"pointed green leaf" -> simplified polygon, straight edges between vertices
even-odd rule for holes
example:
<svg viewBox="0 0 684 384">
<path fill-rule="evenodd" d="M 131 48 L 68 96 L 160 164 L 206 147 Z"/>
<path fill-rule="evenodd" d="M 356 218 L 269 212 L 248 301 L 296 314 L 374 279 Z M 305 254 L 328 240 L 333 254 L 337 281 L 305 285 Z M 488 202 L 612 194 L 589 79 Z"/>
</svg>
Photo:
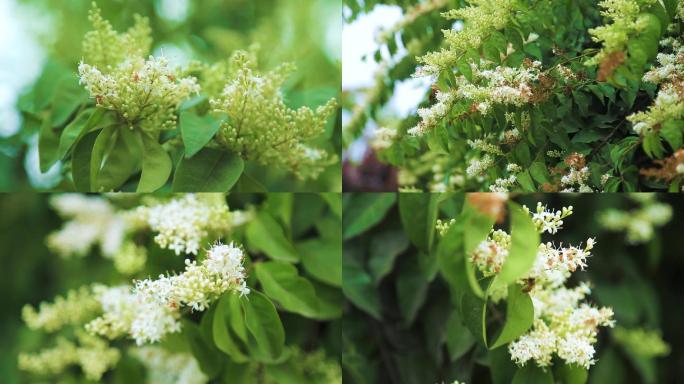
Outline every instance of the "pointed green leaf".
<svg viewBox="0 0 684 384">
<path fill-rule="evenodd" d="M 534 309 L 532 301 L 530 297 L 527 293 L 523 292 L 521 287 L 516 282 L 508 286 L 506 322 L 501 332 L 494 343 L 490 346 L 490 350 L 508 343 L 516 339 L 530 328 L 534 320 Z"/>
<path fill-rule="evenodd" d="M 189 159 L 182 159 L 177 168 L 174 177 L 172 190 L 176 192 L 227 192 L 236 183 L 243 171 L 244 167 L 244 161 L 238 156 L 229 152 L 210 148 L 204 148 L 193 157 Z"/>
<path fill-rule="evenodd" d="M 142 138 L 144 149 L 144 153 L 142 161 L 142 172 L 136 192 L 140 193 L 154 192 L 165 185 L 172 171 L 172 162 L 170 156 L 158 142 L 157 139 L 146 134 L 142 134 Z"/>
<path fill-rule="evenodd" d="M 179 122 L 181 134 L 185 148 L 185 157 L 190 158 L 200 151 L 213 137 L 218 131 L 223 120 L 208 114 L 204 116 L 199 116 L 195 113 L 184 109 L 180 114 Z"/>
</svg>

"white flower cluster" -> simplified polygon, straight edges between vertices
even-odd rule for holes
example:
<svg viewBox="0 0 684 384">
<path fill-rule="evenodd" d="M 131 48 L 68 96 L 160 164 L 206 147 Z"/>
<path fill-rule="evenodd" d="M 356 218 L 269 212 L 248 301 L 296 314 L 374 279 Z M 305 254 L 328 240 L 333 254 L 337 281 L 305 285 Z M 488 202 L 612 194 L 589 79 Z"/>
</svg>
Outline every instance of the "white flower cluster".
<svg viewBox="0 0 684 384">
<path fill-rule="evenodd" d="M 535 212 L 531 212 L 527 206 L 523 205 L 523 210 L 529 214 L 530 214 L 535 225 L 540 233 L 546 232 L 554 235 L 558 230 L 562 228 L 563 223 L 563 219 L 569 216 L 573 213 L 573 206 L 564 207 L 560 210 L 552 211 L 554 210 L 548 210 L 547 207 L 540 202 L 538 202 Z"/>
<path fill-rule="evenodd" d="M 657 57 L 659 66 L 653 68 L 643 76 L 643 80 L 656 84 L 660 84 L 660 88 L 654 102 L 648 110 L 635 113 L 626 118 L 631 122 L 635 133 L 642 135 L 650 133 L 656 130 L 669 120 L 681 120 L 684 116 L 684 98 L 682 94 L 684 83 L 682 76 L 684 72 L 684 46 L 677 40 L 671 39 L 673 53 L 659 53 Z"/>
<path fill-rule="evenodd" d="M 494 165 L 494 158 L 488 154 L 486 154 L 479 159 L 472 159 L 469 164 L 466 170 L 467 176 L 471 178 L 481 177 L 486 171 Z"/>
<path fill-rule="evenodd" d="M 491 192 L 509 192 L 512 187 L 516 184 L 517 180 L 517 176 L 513 174 L 505 178 L 499 178 L 495 179 L 494 183 L 488 187 Z"/>
<path fill-rule="evenodd" d="M 578 169 L 571 167 L 569 170 L 569 172 L 561 177 L 561 184 L 562 188 L 561 192 L 571 192 L 590 193 L 595 191 L 587 185 L 588 180 L 591 175 L 590 169 L 586 166 Z"/>
<path fill-rule="evenodd" d="M 230 212 L 222 194 L 187 194 L 164 203 L 141 207 L 132 212 L 132 220 L 142 223 L 158 234 L 153 238 L 161 248 L 173 250 L 177 256 L 184 253 L 197 255 L 201 242 L 211 233 L 225 233 L 235 226 L 241 225 L 250 220 L 251 214 L 244 212 Z"/>
<path fill-rule="evenodd" d="M 415 127 L 411 128 L 408 133 L 412 135 L 422 135 L 438 125 L 448 114 L 457 101 L 466 101 L 471 102 L 475 109 L 482 114 L 488 113 L 492 105 L 497 104 L 516 106 L 520 107 L 535 101 L 534 87 L 541 73 L 541 62 L 535 61 L 517 68 L 498 66 L 494 67 L 491 62 L 482 59 L 479 64 L 471 63 L 472 82 L 461 75 L 456 78 L 457 84 L 453 90 L 436 92 L 437 103 L 429 108 L 418 109 L 418 113 L 422 121 Z"/>
<path fill-rule="evenodd" d="M 627 240 L 630 244 L 637 244 L 644 243 L 652 239 L 656 229 L 664 225 L 672 219 L 672 207 L 665 203 L 660 203 L 655 199 L 656 195 L 651 193 L 638 193 L 628 195 L 639 204 L 638 208 L 627 212 L 616 209 L 607 209 L 599 214 L 598 219 L 601 225 L 605 228 L 611 231 L 622 231 L 626 232 Z"/>
<path fill-rule="evenodd" d="M 97 105 L 117 112 L 127 123 L 131 129 L 138 125 L 144 130 L 155 131 L 175 128 L 176 122 L 175 111 L 179 104 L 193 94 L 199 94 L 200 88 L 196 78 L 192 77 L 178 78 L 179 70 L 170 68 L 168 61 L 165 57 L 156 57 L 150 56 L 148 60 L 141 58 L 130 58 L 120 64 L 109 73 L 104 73 L 94 66 L 81 62 L 78 68 L 80 81 L 95 99 Z"/>
<path fill-rule="evenodd" d="M 370 141 L 370 145 L 373 150 L 377 151 L 381 151 L 386 149 L 390 147 L 395 141 L 398 134 L 396 129 L 389 128 L 385 127 L 381 127 L 374 130 L 373 135 Z"/>
<path fill-rule="evenodd" d="M 104 373 L 116 365 L 121 357 L 118 349 L 109 347 L 106 341 L 78 330 L 76 334 L 77 344 L 62 337 L 58 338 L 55 346 L 36 353 L 21 353 L 18 357 L 18 363 L 19 369 L 42 375 L 56 375 L 66 371 L 69 367 L 74 365 L 79 366 L 88 380 L 99 381 Z"/>
<path fill-rule="evenodd" d="M 78 256 L 85 256 L 94 244 L 99 244 L 103 256 L 112 257 L 119 251 L 124 240 L 127 229 L 126 221 L 115 212 L 114 208 L 105 198 L 87 196 L 79 194 L 62 194 L 51 197 L 50 203 L 61 217 L 71 219 L 58 231 L 51 233 L 47 239 L 47 244 L 50 249 L 63 257 Z"/>
<path fill-rule="evenodd" d="M 598 308 L 582 302 L 591 291 L 588 285 L 583 283 L 575 288 L 564 287 L 567 280 L 576 269 L 585 269 L 595 243 L 594 239 L 589 238 L 585 247 L 556 247 L 550 242 L 540 244 L 537 253 L 534 265 L 518 282 L 528 290 L 534 306 L 535 321 L 531 330 L 509 344 L 509 352 L 513 361 L 522 366 L 531 360 L 541 367 L 550 366 L 554 353 L 568 364 L 574 364 L 588 368 L 594 363 L 594 346 L 599 326 L 614 326 L 613 313 L 610 308 Z M 469 256 L 474 265 L 486 276 L 493 276 L 500 272 L 509 254 L 511 243 L 511 235 L 501 230 L 493 230 L 488 238 L 480 244 Z M 572 206 L 552 212 L 539 203 L 535 212 L 531 212 L 527 207 L 523 208 L 532 218 L 539 233 L 555 234 L 562 227 L 563 219 L 572 214 Z M 506 296 L 506 292 L 492 292 L 492 301 Z"/>
<path fill-rule="evenodd" d="M 217 243 L 208 250 L 206 258 L 201 262 L 186 260 L 185 272 L 177 275 L 161 275 L 155 280 L 148 279 L 137 281 L 133 289 L 126 286 L 99 290 L 99 299 L 104 314 L 85 326 L 89 332 L 111 338 L 115 338 L 126 334 L 133 338 L 138 345 L 160 341 L 166 333 L 179 332 L 181 326 L 179 320 L 181 307 L 189 307 L 193 310 L 204 311 L 212 301 L 225 292 L 232 291 L 244 296 L 250 292 L 246 284 L 243 264 L 244 251 L 232 243 L 227 245 Z"/>
<path fill-rule="evenodd" d="M 429 108 L 421 108 L 416 111 L 421 118 L 421 122 L 416 126 L 408 130 L 407 133 L 414 136 L 420 136 L 426 133 L 431 129 L 438 125 L 448 114 L 456 101 L 456 94 L 452 92 L 444 92 L 438 90 L 435 95 L 437 102 Z"/>
<path fill-rule="evenodd" d="M 22 308 L 22 318 L 29 328 L 36 330 L 40 329 L 49 332 L 54 332 L 59 330 L 68 325 L 79 325 L 95 317 L 100 312 L 99 304 L 92 292 L 97 286 L 84 286 L 77 289 L 71 290 L 64 296 L 57 296 L 53 303 L 41 302 L 37 310 L 33 306 L 27 305 Z"/>
<path fill-rule="evenodd" d="M 207 376 L 202 372 L 195 358 L 190 353 L 174 353 L 159 347 L 146 346 L 131 350 L 131 354 L 138 359 L 146 367 L 147 383 L 188 384 L 206 384 L 209 380 Z"/>
</svg>

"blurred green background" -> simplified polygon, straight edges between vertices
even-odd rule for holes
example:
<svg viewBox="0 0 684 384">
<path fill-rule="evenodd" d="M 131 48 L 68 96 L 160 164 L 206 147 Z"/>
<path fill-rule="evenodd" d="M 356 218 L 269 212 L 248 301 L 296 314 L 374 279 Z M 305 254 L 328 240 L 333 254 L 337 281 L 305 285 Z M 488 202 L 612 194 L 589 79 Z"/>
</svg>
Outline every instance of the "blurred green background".
<svg viewBox="0 0 684 384">
<path fill-rule="evenodd" d="M 213 61 L 226 58 L 235 50 L 248 48 L 254 43 L 261 47 L 259 56 L 261 69 L 269 70 L 284 62 L 294 62 L 299 69 L 285 85 L 286 102 L 292 107 L 321 105 L 331 97 L 339 98 L 341 83 L 341 48 L 342 0 L 100 0 L 96 2 L 106 19 L 110 20 L 116 30 L 124 30 L 131 26 L 136 13 L 149 17 L 154 39 L 153 54 L 164 54 L 172 63 L 182 64 L 190 60 Z M 23 92 L 27 91 L 47 61 L 56 61 L 74 70 L 82 57 L 81 46 L 82 37 L 90 28 L 87 16 L 91 0 L 9 0 L 0 5 L 0 48 L 5 52 L 0 60 L 0 191 L 36 189 L 48 190 L 59 185 L 58 168 L 43 174 L 38 171 L 36 130 L 21 125 L 21 117 L 16 109 L 16 102 Z M 249 165 L 247 172 L 272 186 L 271 190 L 341 190 L 341 170 L 338 164 L 329 168 L 317 181 L 300 182 L 288 174 L 257 165 Z M 333 153 L 341 153 L 341 119 L 339 115 L 329 121 L 326 132 L 318 144 Z"/>
</svg>

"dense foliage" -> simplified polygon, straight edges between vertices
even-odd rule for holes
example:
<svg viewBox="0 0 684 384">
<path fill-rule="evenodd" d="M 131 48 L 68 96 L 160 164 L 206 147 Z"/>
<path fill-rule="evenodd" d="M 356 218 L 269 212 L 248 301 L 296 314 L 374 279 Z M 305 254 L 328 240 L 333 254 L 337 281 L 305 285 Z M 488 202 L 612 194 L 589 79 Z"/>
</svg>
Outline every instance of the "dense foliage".
<svg viewBox="0 0 684 384">
<path fill-rule="evenodd" d="M 562 197 L 557 195 L 514 196 L 511 201 L 498 194 L 386 194 L 347 194 L 344 198 L 343 292 L 348 302 L 344 315 L 342 364 L 344 383 L 450 383 L 456 380 L 467 383 L 606 383 L 651 383 L 676 381 L 681 344 L 677 287 L 682 264 L 677 251 L 662 248 L 675 239 L 682 226 L 681 218 L 671 223 L 673 211 L 681 210 L 683 200 L 672 196 L 673 207 L 651 195 Z"/>
<path fill-rule="evenodd" d="M 400 2 L 347 0 L 349 22 L 380 4 L 399 5 L 405 17 L 394 27 L 379 34 L 376 61 L 381 62 L 376 86 L 344 101 L 353 112 L 342 130 L 348 144 L 359 135 L 370 117 L 381 127 L 370 133 L 370 145 L 380 160 L 397 167 L 399 188 L 441 191 L 600 191 L 681 190 L 684 171 L 682 140 L 684 129 L 684 105 L 681 31 L 684 3 L 676 0 L 657 1 L 647 0 L 566 1 L 488 0 L 457 1 L 439 0 Z M 383 112 L 384 104 L 393 93 L 394 84 L 412 76 L 428 78 L 432 85 L 416 115 L 400 121 Z"/>
<path fill-rule="evenodd" d="M 85 192 L 119 190 L 149 192 L 161 189 L 186 192 L 235 190 L 258 192 L 268 190 L 300 190 L 319 191 L 340 190 L 338 144 L 334 132 L 339 131 L 336 102 L 339 84 L 339 52 L 332 52 L 328 37 L 330 25 L 322 24 L 317 15 L 337 15 L 339 11 L 334 2 L 312 2 L 304 7 L 294 7 L 288 2 L 272 1 L 246 6 L 240 0 L 210 7 L 213 14 L 192 3 L 186 21 L 168 21 L 159 16 L 159 6 L 129 5 L 121 13 L 118 6 L 99 4 L 116 23 L 109 23 L 95 3 L 81 23 L 74 14 L 84 13 L 82 4 L 43 5 L 54 12 L 71 11 L 69 18 L 88 28 L 64 27 L 63 34 L 51 47 L 62 48 L 68 38 L 70 51 L 52 50 L 43 71 L 32 87 L 17 102 L 23 118 L 22 129 L 15 137 L 4 139 L 14 156 L 21 156 L 20 140 L 30 145 L 37 133 L 40 172 L 59 175 L 38 188 Z M 279 33 L 286 25 L 290 28 L 292 17 L 299 21 L 290 34 Z"/>
<path fill-rule="evenodd" d="M 142 376 L 152 383 L 322 383 L 342 383 L 339 362 L 342 301 L 341 284 L 341 196 L 332 194 L 310 194 L 232 195 L 212 194 L 156 196 L 135 195 L 103 197 L 69 194 L 52 196 L 49 202 L 64 222 L 59 228 L 52 227 L 40 255 L 19 254 L 30 263 L 48 263 L 39 272 L 50 279 L 29 297 L 29 304 L 11 310 L 13 319 L 20 315 L 24 322 L 9 353 L 25 380 L 59 382 L 138 382 Z M 14 382 L 17 377 L 7 376 L 2 382 Z M 4 370 L 8 376 L 17 367 Z M 11 204 L 10 196 L 2 204 Z M 57 289 L 55 298 L 48 296 Z"/>
</svg>

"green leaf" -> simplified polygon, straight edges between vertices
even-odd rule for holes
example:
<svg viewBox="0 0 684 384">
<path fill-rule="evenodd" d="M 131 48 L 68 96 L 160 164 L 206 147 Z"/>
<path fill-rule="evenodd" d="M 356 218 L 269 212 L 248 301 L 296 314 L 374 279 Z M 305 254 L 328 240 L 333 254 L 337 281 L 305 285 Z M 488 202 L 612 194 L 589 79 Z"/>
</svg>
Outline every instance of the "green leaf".
<svg viewBox="0 0 684 384">
<path fill-rule="evenodd" d="M 142 138 L 144 149 L 144 155 L 142 161 L 142 174 L 136 192 L 143 193 L 153 192 L 165 185 L 172 171 L 172 161 L 168 154 L 155 138 L 143 133 Z"/>
<path fill-rule="evenodd" d="M 236 340 L 237 336 L 233 334 L 231 318 L 238 317 L 243 317 L 242 311 L 234 312 L 230 301 L 238 300 L 236 295 L 232 293 L 227 293 L 222 296 L 218 302 L 214 314 L 214 318 L 212 326 L 213 332 L 213 340 L 218 349 L 230 356 L 233 361 L 240 363 L 248 362 L 249 359 L 241 347 L 240 340 Z"/>
<path fill-rule="evenodd" d="M 212 343 L 207 340 L 196 324 L 188 320 L 183 320 L 182 323 L 183 333 L 186 338 L 191 350 L 201 369 L 210 379 L 217 376 L 221 369 L 221 355 L 216 350 Z"/>
<path fill-rule="evenodd" d="M 399 193 L 398 203 L 401 221 L 404 227 L 406 233 L 413 244 L 427 253 L 431 250 L 435 231 L 435 227 L 438 211 L 438 204 L 441 198 L 441 194 L 431 193 Z"/>
<path fill-rule="evenodd" d="M 193 157 L 189 159 L 182 159 L 177 167 L 174 177 L 172 190 L 176 192 L 227 192 L 237 182 L 244 169 L 244 161 L 238 156 L 229 152 L 210 148 L 204 148 Z"/>
<path fill-rule="evenodd" d="M 84 88 L 80 86 L 78 80 L 75 75 L 70 75 L 62 78 L 54 94 L 52 106 L 52 111 L 50 120 L 53 127 L 63 125 L 72 114 L 79 106 L 87 101 L 88 95 Z"/>
<path fill-rule="evenodd" d="M 466 205 L 466 208 L 462 214 L 466 217 L 466 221 L 464 233 L 464 252 L 465 256 L 467 278 L 472 290 L 478 297 L 483 298 L 484 294 L 479 284 L 475 275 L 475 269 L 468 256 L 482 242 L 486 239 L 494 224 L 496 218 L 485 214 L 474 208 L 470 205 Z"/>
<path fill-rule="evenodd" d="M 51 126 L 49 114 L 45 114 L 41 123 L 38 141 L 39 159 L 39 163 L 41 172 L 46 172 L 58 161 L 59 135 L 55 129 Z"/>
<path fill-rule="evenodd" d="M 423 273 L 417 273 L 420 269 L 419 261 L 417 257 L 411 257 L 406 259 L 399 271 L 396 280 L 396 290 L 398 305 L 400 311 L 403 317 L 405 326 L 413 323 L 420 309 L 424 303 L 426 298 L 428 287 L 428 281 Z"/>
<path fill-rule="evenodd" d="M 349 239 L 362 233 L 380 222 L 394 203 L 397 196 L 393 193 L 367 193 L 353 195 L 348 205 L 344 210 L 343 223 L 343 235 L 344 239 Z"/>
<path fill-rule="evenodd" d="M 333 213 L 341 219 L 343 214 L 342 205 L 342 201 L 341 194 L 337 193 L 328 192 L 326 193 L 321 193 L 319 194 L 326 202 L 330 208 Z"/>
<path fill-rule="evenodd" d="M 101 118 L 105 111 L 101 109 L 94 109 L 87 109 L 78 114 L 76 118 L 72 122 L 67 125 L 60 136 L 57 154 L 57 159 L 64 159 L 69 151 L 80 137 L 87 133 L 88 128 L 93 126 L 91 122 L 98 118 Z"/>
<path fill-rule="evenodd" d="M 249 332 L 250 338 L 256 346 L 257 356 L 263 361 L 275 361 L 284 353 L 285 332 L 279 316 L 274 305 L 264 294 L 254 290 L 247 296 L 240 298 L 241 307 L 244 312 L 245 324 Z"/>
<path fill-rule="evenodd" d="M 531 218 L 521 207 L 514 203 L 510 202 L 509 207 L 511 226 L 511 247 L 508 256 L 495 280 L 497 286 L 508 285 L 513 283 L 527 273 L 534 263 L 540 241 L 540 236 Z"/>
<path fill-rule="evenodd" d="M 90 192 L 91 190 L 90 176 L 91 168 L 90 164 L 93 147 L 99 135 L 100 131 L 95 131 L 87 134 L 77 142 L 74 148 L 71 161 L 72 175 L 73 181 L 76 191 L 83 192 Z"/>
<path fill-rule="evenodd" d="M 582 367 L 574 365 L 562 364 L 555 364 L 554 369 L 554 377 L 557 384 L 586 384 L 588 377 L 588 371 Z"/>
<path fill-rule="evenodd" d="M 179 123 L 181 134 L 185 148 L 185 157 L 190 158 L 200 151 L 214 136 L 218 131 L 223 121 L 222 119 L 218 119 L 211 115 L 199 116 L 193 112 L 188 110 L 184 110 L 180 112 Z"/>
<path fill-rule="evenodd" d="M 448 320 L 446 329 L 447 335 L 446 341 L 451 361 L 455 361 L 464 355 L 467 351 L 471 349 L 475 342 L 474 338 L 463 323 L 461 316 L 458 311 L 453 310 Z"/>
<path fill-rule="evenodd" d="M 93 149 L 93 158 L 91 158 L 91 183 L 92 191 L 110 191 L 119 189 L 124 182 L 129 179 L 132 174 L 136 172 L 139 168 L 142 157 L 143 149 L 141 139 L 131 130 L 123 126 L 114 126 L 114 130 L 109 140 L 103 142 L 100 147 L 96 141 L 95 148 L 101 148 L 102 152 L 97 155 Z"/>
<path fill-rule="evenodd" d="M 261 211 L 247 226 L 246 233 L 246 237 L 249 248 L 264 253 L 274 260 L 290 262 L 299 262 L 299 256 L 297 251 L 291 242 L 287 237 L 281 225 L 266 211 Z"/>
<path fill-rule="evenodd" d="M 532 326 L 534 319 L 534 309 L 532 301 L 530 297 L 527 293 L 523 292 L 521 287 L 516 282 L 508 286 L 506 322 L 501 332 L 494 343 L 490 346 L 490 350 L 496 348 L 516 339 L 525 332 Z"/>
<path fill-rule="evenodd" d="M 368 261 L 369 270 L 376 284 L 377 284 L 392 270 L 396 257 L 408 248 L 409 242 L 403 231 L 397 230 L 387 230 L 376 235 L 371 239 L 370 248 L 370 257 Z"/>
<path fill-rule="evenodd" d="M 461 312 L 464 323 L 476 340 L 486 346 L 487 341 L 485 317 L 486 301 L 469 292 L 463 294 L 461 305 Z"/>
<path fill-rule="evenodd" d="M 302 242 L 296 244 L 296 248 L 301 256 L 304 269 L 315 278 L 323 282 L 334 286 L 341 287 L 342 283 L 342 246 L 339 239 L 326 240 L 322 239 L 315 239 Z"/>
<path fill-rule="evenodd" d="M 277 261 L 272 261 L 263 263 L 256 263 L 255 266 L 256 277 L 261 284 L 264 292 L 271 298 L 277 302 L 281 307 L 290 312 L 297 313 L 305 317 L 317 319 L 321 318 L 319 308 L 319 301 L 314 287 L 309 280 L 300 276 L 296 267 L 288 263 Z"/>
<path fill-rule="evenodd" d="M 370 315 L 377 320 L 381 320 L 381 305 L 379 295 L 373 283 L 371 276 L 366 272 L 361 263 L 357 260 L 358 256 L 358 249 L 354 247 L 345 245 L 343 248 L 344 255 L 342 260 L 343 266 L 343 291 L 346 298 L 357 307 Z"/>
<path fill-rule="evenodd" d="M 684 125 L 684 121 L 680 120 L 667 120 L 662 126 L 660 131 L 660 135 L 669 143 L 673 151 L 677 150 L 682 146 L 683 138 Z"/>
<path fill-rule="evenodd" d="M 539 184 L 550 183 L 550 181 L 547 166 L 541 161 L 534 161 L 530 167 L 529 172 L 533 179 Z"/>
<path fill-rule="evenodd" d="M 97 174 L 99 173 L 105 152 L 108 145 L 118 127 L 117 125 L 110 125 L 100 130 L 91 152 L 90 167 L 90 185 L 88 191 L 96 191 L 95 187 Z"/>
<path fill-rule="evenodd" d="M 553 376 L 549 368 L 545 370 L 536 366 L 535 364 L 529 364 L 518 369 L 513 379 L 512 384 L 554 384 Z"/>
</svg>

